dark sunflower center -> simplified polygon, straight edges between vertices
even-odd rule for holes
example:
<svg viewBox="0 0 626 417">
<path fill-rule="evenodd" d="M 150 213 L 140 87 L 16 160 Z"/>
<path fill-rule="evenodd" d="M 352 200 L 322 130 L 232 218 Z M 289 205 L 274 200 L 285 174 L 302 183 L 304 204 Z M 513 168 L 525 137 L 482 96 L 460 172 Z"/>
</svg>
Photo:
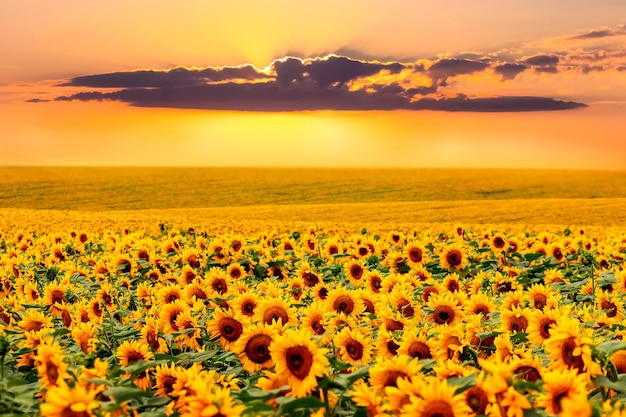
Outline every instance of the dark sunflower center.
<svg viewBox="0 0 626 417">
<path fill-rule="evenodd" d="M 171 293 L 167 295 L 166 300 L 167 303 L 171 303 L 179 299 L 179 298 L 178 294 L 174 293 Z"/>
<path fill-rule="evenodd" d="M 435 401 L 428 402 L 424 408 L 421 415 L 424 417 L 454 417 L 454 412 L 452 408 L 451 404 L 443 400 L 433 400 Z"/>
<path fill-rule="evenodd" d="M 498 237 L 495 238 L 493 242 L 495 247 L 499 249 L 501 249 L 504 247 L 505 243 L 505 242 L 503 238 L 498 236 Z"/>
<path fill-rule="evenodd" d="M 243 314 L 249 316 L 253 315 L 255 306 L 255 303 L 252 301 L 245 301 L 242 306 L 242 310 Z"/>
<path fill-rule="evenodd" d="M 56 385 L 57 380 L 59 376 L 59 373 L 58 368 L 55 364 L 51 362 L 47 362 L 46 365 L 46 374 L 48 378 L 48 379 L 52 384 Z"/>
<path fill-rule="evenodd" d="M 380 292 L 380 288 L 382 287 L 382 281 L 380 277 L 374 276 L 371 281 L 371 285 L 372 291 L 376 293 Z"/>
<path fill-rule="evenodd" d="M 601 309 L 604 310 L 608 310 L 607 314 L 606 312 L 607 317 L 615 317 L 617 314 L 617 308 L 615 304 L 605 299 L 603 299 L 601 305 Z"/>
<path fill-rule="evenodd" d="M 518 367 L 513 371 L 517 376 L 530 382 L 535 382 L 541 378 L 539 371 L 535 368 L 527 365 L 523 365 Z"/>
<path fill-rule="evenodd" d="M 475 414 L 480 415 L 484 415 L 488 401 L 487 393 L 480 387 L 475 386 L 466 391 L 466 403 Z"/>
<path fill-rule="evenodd" d="M 460 265 L 462 261 L 462 255 L 459 251 L 453 250 L 454 251 L 450 251 L 446 256 L 446 259 L 449 265 L 453 267 L 455 267 Z"/>
<path fill-rule="evenodd" d="M 270 336 L 265 334 L 257 334 L 250 338 L 246 345 L 245 350 L 247 357 L 253 362 L 258 364 L 262 364 L 270 360 L 269 346 L 272 340 Z"/>
<path fill-rule="evenodd" d="M 212 286 L 213 289 L 220 294 L 226 293 L 226 289 L 227 285 L 224 279 L 217 279 L 213 281 Z"/>
<path fill-rule="evenodd" d="M 237 340 L 240 336 L 243 330 L 243 326 L 240 322 L 233 318 L 225 318 L 220 321 L 219 327 L 221 336 L 225 339 L 231 342 Z"/>
<path fill-rule="evenodd" d="M 143 354 L 142 354 L 139 352 L 134 351 L 130 353 L 129 353 L 127 357 L 127 360 L 129 365 L 134 363 L 140 360 L 143 360 L 144 358 Z"/>
<path fill-rule="evenodd" d="M 539 328 L 540 332 L 539 332 L 542 338 L 547 339 L 550 337 L 550 329 L 553 324 L 555 324 L 555 320 L 546 318 L 541 321 Z"/>
<path fill-rule="evenodd" d="M 418 263 L 422 261 L 423 253 L 422 255 L 422 250 L 418 248 L 411 248 L 408 254 L 409 254 L 409 259 L 413 262 Z"/>
<path fill-rule="evenodd" d="M 151 329 L 147 332 L 146 337 L 146 339 L 148 344 L 153 350 L 157 350 L 159 347 L 158 337 L 155 331 L 156 330 Z"/>
<path fill-rule="evenodd" d="M 434 316 L 434 321 L 438 324 L 450 323 L 454 320 L 455 316 L 455 312 L 451 307 L 447 306 L 439 306 L 435 309 Z"/>
<path fill-rule="evenodd" d="M 361 278 L 363 273 L 363 269 L 358 265 L 353 265 L 350 269 L 350 273 L 353 279 L 359 279 Z"/>
<path fill-rule="evenodd" d="M 415 341 L 408 347 L 408 353 L 412 358 L 416 358 L 420 360 L 424 359 L 428 359 L 433 358 L 431 354 L 430 349 L 424 342 L 419 341 Z"/>
<path fill-rule="evenodd" d="M 297 378 L 301 380 L 305 379 L 308 375 L 313 363 L 313 356 L 306 346 L 294 346 L 287 349 L 286 354 L 286 364 L 291 373 Z"/>
<path fill-rule="evenodd" d="M 315 286 L 319 281 L 319 277 L 315 274 L 309 272 L 304 274 L 304 282 L 306 286 L 311 287 Z"/>
<path fill-rule="evenodd" d="M 319 335 L 323 334 L 325 331 L 325 329 L 323 325 L 322 324 L 320 319 L 316 319 L 311 323 L 311 327 L 316 334 Z"/>
<path fill-rule="evenodd" d="M 397 387 L 397 380 L 400 378 L 408 378 L 407 374 L 401 371 L 397 370 L 389 370 L 386 374 L 383 382 L 383 386 L 387 387 L 390 386 Z"/>
<path fill-rule="evenodd" d="M 346 351 L 352 360 L 360 360 L 363 356 L 363 346 L 357 341 L 353 339 L 352 339 L 347 342 L 346 347 Z"/>
<path fill-rule="evenodd" d="M 521 316 L 517 317 L 512 317 L 510 322 L 509 329 L 512 332 L 521 332 L 525 331 L 528 325 L 528 321 L 525 316 Z"/>
<path fill-rule="evenodd" d="M 333 306 L 335 311 L 347 314 L 351 314 L 354 309 L 354 302 L 351 297 L 345 295 L 341 295 L 334 301 Z"/>
<path fill-rule="evenodd" d="M 271 324 L 274 320 L 279 321 L 279 319 L 284 326 L 288 321 L 288 315 L 286 311 L 282 307 L 278 306 L 274 306 L 269 308 L 264 312 L 263 319 L 264 323 Z"/>
<path fill-rule="evenodd" d="M 574 356 L 573 353 L 577 346 L 575 337 L 570 336 L 563 342 L 561 355 L 565 364 L 573 368 L 577 368 L 579 373 L 582 373 L 584 369 L 584 362 L 581 356 Z"/>
<path fill-rule="evenodd" d="M 170 375 L 166 375 L 163 379 L 161 383 L 163 389 L 166 394 L 170 395 L 174 389 L 173 388 L 177 380 L 176 378 Z"/>
<path fill-rule="evenodd" d="M 545 295 L 541 294 L 536 294 L 533 299 L 533 303 L 535 308 L 541 310 L 545 307 L 547 302 L 547 298 Z"/>
</svg>

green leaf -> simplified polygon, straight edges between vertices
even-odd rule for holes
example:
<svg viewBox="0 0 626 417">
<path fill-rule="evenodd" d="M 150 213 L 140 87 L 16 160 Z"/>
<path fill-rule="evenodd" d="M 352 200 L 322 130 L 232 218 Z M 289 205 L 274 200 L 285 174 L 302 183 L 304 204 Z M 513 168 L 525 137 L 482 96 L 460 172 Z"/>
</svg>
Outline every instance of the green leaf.
<svg viewBox="0 0 626 417">
<path fill-rule="evenodd" d="M 143 372 L 148 369 L 153 368 L 161 364 L 168 363 L 164 360 L 160 361 L 148 361 L 140 360 L 132 364 L 122 368 L 123 371 L 128 372 L 132 374 L 137 374 Z"/>
<path fill-rule="evenodd" d="M 607 377 L 603 375 L 600 375 L 593 379 L 594 383 L 598 386 L 612 389 L 618 392 L 626 393 L 626 375 L 620 376 L 616 382 L 612 381 Z"/>
<path fill-rule="evenodd" d="M 310 397 L 299 398 L 281 397 L 275 400 L 280 404 L 280 408 L 279 415 L 289 415 L 293 413 L 298 410 L 309 409 L 318 409 L 325 406 L 324 402 L 323 402 L 317 398 L 308 396 Z"/>
<path fill-rule="evenodd" d="M 612 340 L 610 341 L 604 342 L 597 346 L 596 349 L 609 355 L 611 355 L 616 352 L 622 350 L 626 350 L 626 342 L 617 340 Z"/>
<path fill-rule="evenodd" d="M 103 394 L 114 399 L 116 403 L 122 403 L 134 399 L 144 397 L 148 397 L 152 395 L 151 392 L 142 390 L 138 388 L 130 387 L 113 387 L 105 390 Z"/>
<path fill-rule="evenodd" d="M 476 384 L 476 373 L 474 373 L 463 377 L 451 378 L 447 380 L 449 385 L 456 386 L 455 395 L 457 395 L 472 387 Z"/>
<path fill-rule="evenodd" d="M 178 357 L 181 362 L 189 363 L 202 362 L 212 359 L 218 351 L 213 350 L 206 352 L 189 352 L 181 353 Z"/>
</svg>

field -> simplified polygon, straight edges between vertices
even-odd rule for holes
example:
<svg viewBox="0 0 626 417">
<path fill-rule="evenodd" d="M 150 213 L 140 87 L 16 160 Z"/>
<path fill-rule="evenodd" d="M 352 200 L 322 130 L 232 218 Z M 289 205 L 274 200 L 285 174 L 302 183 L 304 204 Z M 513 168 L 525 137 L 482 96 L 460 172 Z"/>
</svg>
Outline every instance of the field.
<svg viewBox="0 0 626 417">
<path fill-rule="evenodd" d="M 87 416 L 283 416 L 467 416 L 626 415 L 626 327 L 624 301 L 626 290 L 626 172 L 467 170 L 394 170 L 107 168 L 1 168 L 0 179 L 0 415 Z"/>
</svg>

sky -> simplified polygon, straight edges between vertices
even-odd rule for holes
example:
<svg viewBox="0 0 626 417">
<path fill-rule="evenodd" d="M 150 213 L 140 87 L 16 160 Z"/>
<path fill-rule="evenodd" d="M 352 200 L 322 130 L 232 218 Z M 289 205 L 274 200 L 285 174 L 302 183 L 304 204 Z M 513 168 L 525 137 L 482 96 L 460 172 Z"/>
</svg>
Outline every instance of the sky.
<svg viewBox="0 0 626 417">
<path fill-rule="evenodd" d="M 108 1 L 31 0 L 0 2 L 0 166 L 230 166 L 536 168 L 626 170 L 626 3 L 622 0 L 525 0 L 468 2 L 464 0 L 432 1 L 320 1 L 309 3 L 282 0 L 222 2 L 191 0 L 179 2 L 160 0 Z"/>
</svg>

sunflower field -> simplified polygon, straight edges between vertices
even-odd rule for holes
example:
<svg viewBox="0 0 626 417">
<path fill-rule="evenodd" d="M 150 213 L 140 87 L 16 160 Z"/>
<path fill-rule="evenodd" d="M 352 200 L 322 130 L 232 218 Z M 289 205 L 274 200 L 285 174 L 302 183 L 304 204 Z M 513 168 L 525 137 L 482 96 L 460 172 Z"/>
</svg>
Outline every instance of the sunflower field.
<svg viewBox="0 0 626 417">
<path fill-rule="evenodd" d="M 40 228 L 23 225 L 0 228 L 0 415 L 85 416 L 421 416 L 436 417 L 469 416 L 626 415 L 626 321 L 624 299 L 626 292 L 626 232 L 617 229 L 560 227 L 534 229 L 513 224 L 432 224 L 383 227 L 348 224 L 250 224 L 245 227 L 216 223 L 192 227 L 166 223 L 118 228 L 91 224 Z"/>
</svg>

